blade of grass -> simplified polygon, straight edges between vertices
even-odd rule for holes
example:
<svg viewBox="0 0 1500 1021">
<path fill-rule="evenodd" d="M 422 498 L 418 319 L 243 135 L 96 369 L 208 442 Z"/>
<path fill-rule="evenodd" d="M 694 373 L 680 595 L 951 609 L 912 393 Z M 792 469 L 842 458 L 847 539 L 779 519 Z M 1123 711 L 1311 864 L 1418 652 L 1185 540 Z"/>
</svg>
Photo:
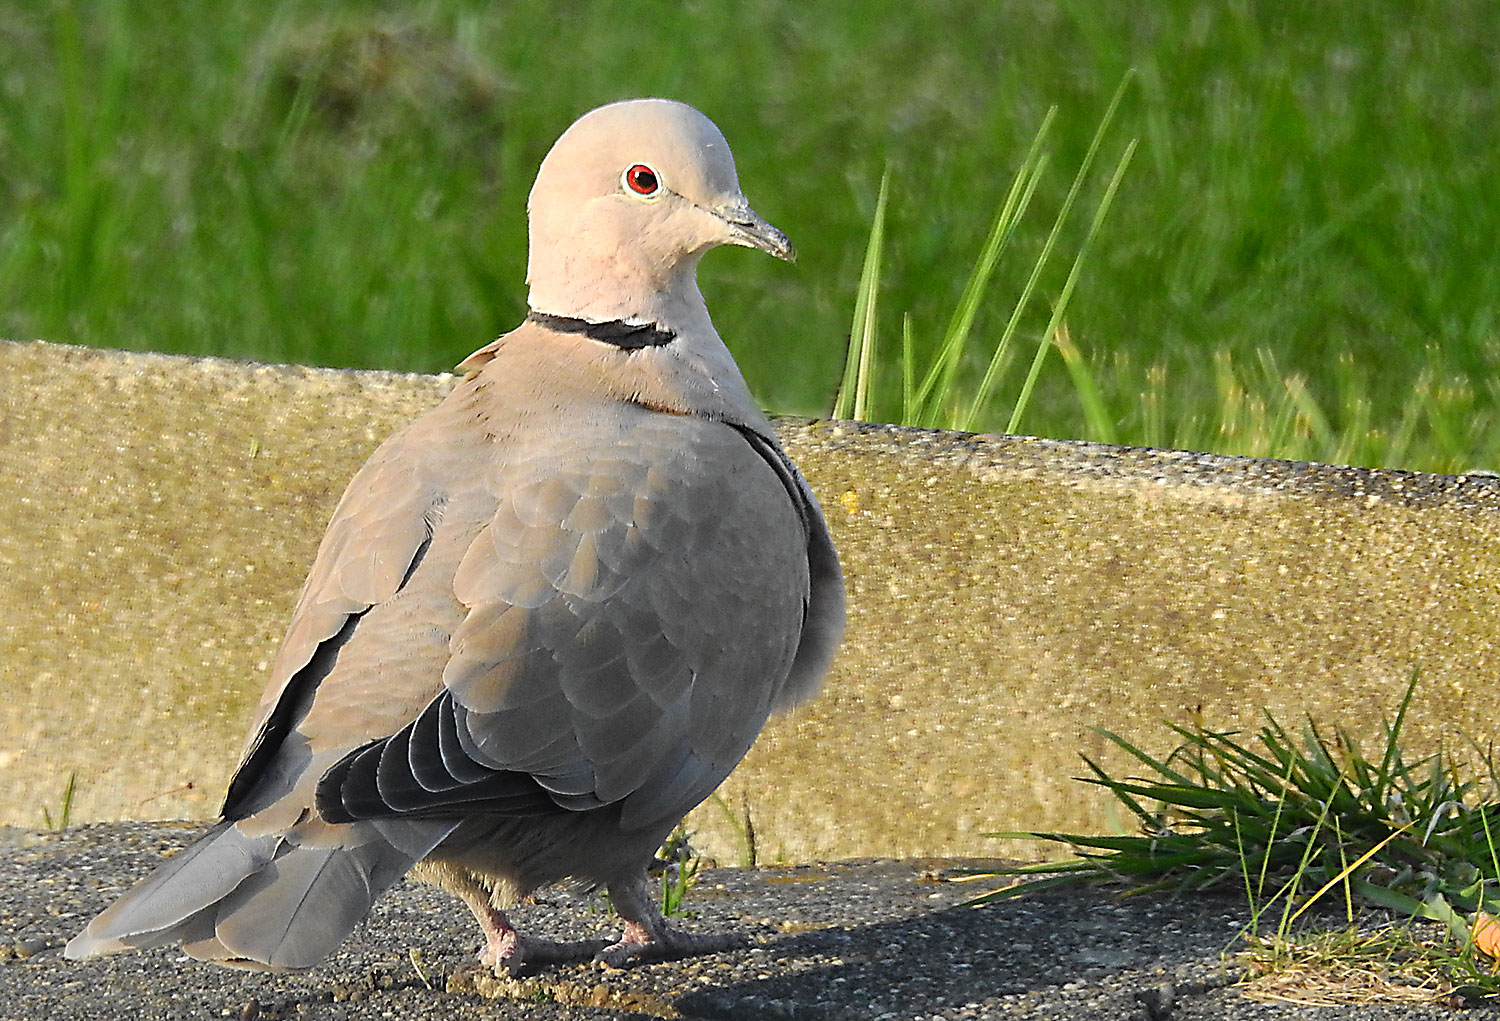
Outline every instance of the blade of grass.
<svg viewBox="0 0 1500 1021">
<path fill-rule="evenodd" d="M 939 423 L 937 409 L 945 396 L 951 395 L 971 328 L 999 256 L 1012 237 L 1016 226 L 1029 206 L 1048 160 L 1041 147 L 1058 112 L 1054 105 L 1045 115 L 998 211 L 980 255 L 970 274 L 933 363 L 917 390 L 914 404 L 921 413 L 920 419 L 909 420 L 933 427 Z M 1014 312 L 997 345 L 995 359 L 1001 356 L 1021 315 L 1019 306 Z"/>
<path fill-rule="evenodd" d="M 882 262 L 888 194 L 889 172 L 888 167 L 882 178 L 864 260 L 856 293 L 849 345 L 843 377 L 832 414 L 835 419 L 864 419 L 867 413 L 869 379 L 875 344 L 874 332 L 880 284 L 879 279 Z"/>
<path fill-rule="evenodd" d="M 1389 835 L 1371 847 L 1353 861 L 1345 866 L 1334 876 L 1329 879 L 1308 898 L 1297 911 L 1290 916 L 1286 926 L 1294 925 L 1299 918 L 1331 888 L 1344 881 L 1361 866 L 1374 857 L 1389 844 L 1410 828 L 1412 824 L 1407 824 Z M 1339 844 L 1340 850 L 1345 846 L 1341 840 Z M 1352 902 L 1349 907 L 1349 912 L 1352 916 Z"/>
<path fill-rule="evenodd" d="M 1397 710 L 1394 719 L 1386 729 L 1386 740 L 1380 766 L 1380 773 L 1388 775 L 1394 770 L 1399 759 L 1399 737 L 1409 708 L 1415 693 L 1420 674 L 1419 670 L 1414 669 L 1405 691 L 1397 706 Z"/>
<path fill-rule="evenodd" d="M 1492 878 L 1500 883 L 1500 853 L 1497 853 L 1496 844 L 1489 825 L 1488 813 L 1480 812 L 1480 818 L 1484 833 L 1486 849 L 1488 850 L 1492 869 Z"/>
<path fill-rule="evenodd" d="M 1052 251 L 1096 156 L 1104 135 L 1112 121 L 1127 88 L 1134 75 L 1132 68 L 1122 78 L 1093 137 L 1038 256 L 1017 300 L 1013 321 L 1027 305 L 1051 256 Z M 994 386 L 1002 352 L 998 346 L 964 421 L 971 424 L 977 413 L 977 409 L 987 401 Z M 1134 149 L 1133 139 L 1110 187 L 1107 192 L 1105 208 Z M 1044 337 L 1049 337 L 1056 325 L 1054 321 L 1044 333 Z M 1055 312 L 1054 319 L 1061 317 Z M 1078 265 L 1075 259 L 1075 272 Z"/>
<path fill-rule="evenodd" d="M 1128 792 L 1120 792 L 1112 790 L 1116 797 L 1125 804 L 1128 810 L 1140 820 L 1144 821 L 1155 819 L 1155 814 L 1150 812 L 1130 796 Z M 1096 782 L 1100 785 L 1109 787 L 1114 782 L 1102 768 L 1086 756 L 1083 756 L 1083 760 L 1090 770 L 1095 773 L 1095 778 L 1091 781 L 1087 778 L 1079 778 L 1087 782 Z"/>
<path fill-rule="evenodd" d="M 1043 337 L 1050 337 L 1068 311 L 1068 303 L 1073 297 L 1073 290 L 1079 283 L 1079 275 L 1083 268 L 1083 262 L 1092 248 L 1113 202 L 1132 159 L 1136 154 L 1136 139 L 1132 138 L 1125 147 L 1109 183 L 1089 225 L 1089 232 L 1085 236 L 1077 254 L 1073 259 L 1073 265 L 1068 272 L 1068 278 L 1062 286 L 1062 292 L 1043 333 Z M 1045 342 L 1037 346 L 1037 352 L 1029 369 L 1009 421 L 1004 432 L 1016 432 L 1031 400 L 1032 389 L 1037 385 L 1037 376 L 1041 374 L 1041 367 L 1046 359 L 1049 345 Z M 980 415 L 980 407 L 990 395 L 982 384 L 968 413 L 972 415 Z M 1111 105 L 1106 121 L 1115 114 L 1115 106 Z M 1073 202 L 1073 193 L 1069 193 L 1065 208 Z M 1095 156 L 1091 147 L 1086 164 Z M 1104 130 L 1104 124 L 1100 124 L 1100 129 Z"/>
<path fill-rule="evenodd" d="M 917 414 L 915 404 L 915 364 L 914 341 L 910 314 L 906 313 L 902 319 L 902 354 L 901 358 L 902 378 L 902 422 L 915 421 Z"/>
<path fill-rule="evenodd" d="M 1085 438 L 1098 442 L 1113 444 L 1118 442 L 1113 420 L 1107 409 L 1087 361 L 1072 340 L 1066 322 L 1060 322 L 1054 332 L 1053 338 L 1071 378 L 1082 407 L 1087 425 L 1087 434 Z"/>
<path fill-rule="evenodd" d="M 1188 785 L 1192 782 L 1183 774 L 1173 769 L 1164 762 L 1151 756 L 1130 742 L 1110 731 L 1099 728 L 1089 728 L 1096 733 L 1115 744 L 1135 758 L 1175 782 L 1184 785 Z"/>
</svg>

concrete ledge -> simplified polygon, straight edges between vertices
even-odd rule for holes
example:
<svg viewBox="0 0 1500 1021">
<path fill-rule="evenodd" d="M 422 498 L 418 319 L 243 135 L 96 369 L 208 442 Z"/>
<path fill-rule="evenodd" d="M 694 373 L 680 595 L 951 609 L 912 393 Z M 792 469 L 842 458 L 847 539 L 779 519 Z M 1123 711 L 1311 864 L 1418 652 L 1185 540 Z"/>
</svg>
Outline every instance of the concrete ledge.
<svg viewBox="0 0 1500 1021">
<path fill-rule="evenodd" d="M 1374 740 L 1414 669 L 1423 673 L 1409 734 L 1413 751 L 1494 736 L 1500 703 L 1494 683 L 1500 648 L 1500 479 L 1373 471 L 1006 437 L 977 437 L 840 423 L 781 423 L 788 447 L 822 498 L 849 573 L 850 635 L 822 699 L 773 726 L 718 797 L 696 815 L 701 843 L 727 863 L 740 858 L 747 810 L 762 860 L 1002 853 L 990 830 L 1107 826 L 1102 799 L 1077 782 L 1079 752 L 1120 764 L 1090 727 L 1105 727 L 1159 751 L 1171 746 L 1162 719 L 1253 729 L 1264 706 L 1294 726 L 1305 712 Z M 76 820 L 210 818 L 237 757 L 243 729 L 327 516 L 350 475 L 384 435 L 440 399 L 453 379 L 285 367 L 0 342 L 0 693 L 0 822 L 38 826 L 44 806 L 56 814 L 68 774 L 77 773 Z"/>
</svg>

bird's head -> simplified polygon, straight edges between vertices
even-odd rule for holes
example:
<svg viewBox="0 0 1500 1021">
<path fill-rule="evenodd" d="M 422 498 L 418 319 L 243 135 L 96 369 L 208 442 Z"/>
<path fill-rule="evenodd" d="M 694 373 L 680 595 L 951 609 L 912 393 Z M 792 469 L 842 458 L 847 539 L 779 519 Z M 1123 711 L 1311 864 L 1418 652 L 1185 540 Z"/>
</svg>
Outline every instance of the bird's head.
<svg viewBox="0 0 1500 1021">
<path fill-rule="evenodd" d="M 675 326 L 703 309 L 695 279 L 698 259 L 710 248 L 728 244 L 755 248 L 790 262 L 796 254 L 787 236 L 756 214 L 740 190 L 734 160 L 723 135 L 709 119 L 689 105 L 662 99 L 643 99 L 610 104 L 586 114 L 565 131 L 543 161 L 529 198 L 530 244 L 527 279 L 533 311 L 593 320 L 623 319 Z"/>
</svg>

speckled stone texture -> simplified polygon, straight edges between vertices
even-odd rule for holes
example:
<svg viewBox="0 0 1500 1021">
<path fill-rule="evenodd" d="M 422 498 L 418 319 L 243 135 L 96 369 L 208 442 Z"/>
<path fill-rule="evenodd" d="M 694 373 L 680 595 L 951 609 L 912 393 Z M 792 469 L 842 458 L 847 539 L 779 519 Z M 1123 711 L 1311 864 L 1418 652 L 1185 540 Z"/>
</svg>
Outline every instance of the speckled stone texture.
<svg viewBox="0 0 1500 1021">
<path fill-rule="evenodd" d="M 1497 729 L 1496 665 L 1500 663 L 1500 479 L 1373 471 L 1006 437 L 977 437 L 841 423 L 781 422 L 788 448 L 821 498 L 845 563 L 851 600 L 849 635 L 822 698 L 773 725 L 721 793 L 695 814 L 696 843 L 728 865 L 746 858 L 748 811 L 759 861 L 1031 851 L 984 835 L 997 830 L 1097 829 L 1111 824 L 1102 797 L 1077 781 L 1081 752 L 1117 768 L 1125 763 L 1091 728 L 1105 727 L 1157 752 L 1172 746 L 1164 721 L 1253 729 L 1265 707 L 1296 729 L 1305 713 L 1374 742 L 1415 669 L 1422 675 L 1407 730 L 1411 751 L 1489 741 Z M 274 366 L 0 342 L 0 822 L 34 826 L 58 811 L 68 775 L 77 774 L 74 820 L 210 818 L 240 751 L 242 732 L 324 524 L 346 481 L 381 438 L 441 398 L 454 379 Z"/>
<path fill-rule="evenodd" d="M 1429 987 L 1424 996 L 1384 983 L 1313 974 L 1281 984 L 1252 980 L 1250 963 L 1241 957 L 1250 914 L 1241 891 L 1119 896 L 1120 891 L 1077 885 L 972 907 L 964 904 L 993 881 L 958 881 L 984 861 L 869 859 L 778 868 L 705 870 L 688 893 L 676 924 L 693 933 L 736 932 L 746 940 L 742 948 L 678 961 L 634 963 L 623 971 L 576 963 L 499 980 L 473 962 L 480 935 L 466 908 L 432 886 L 399 882 L 332 956 L 311 970 L 281 974 L 237 971 L 190 960 L 174 947 L 79 962 L 62 959 L 60 946 L 121 888 L 191 839 L 193 830 L 179 823 L 99 824 L 48 834 L 0 828 L 0 1021 L 77 1021 L 238 1019 L 242 1021 L 482 1021 L 750 1021 L 1298 1021 L 1493 1021 L 1500 1008 L 1481 1000 L 1459 1014 L 1443 991 Z M 575 939 L 613 937 L 619 925 L 601 899 L 551 888 L 513 913 L 517 923 L 536 935 Z M 1349 924 L 1337 906 L 1303 917 L 1321 927 L 1343 929 Z M 1389 915 L 1365 910 L 1353 922 L 1364 933 L 1390 923 Z M 1418 937 L 1433 938 L 1438 923 L 1418 923 Z"/>
</svg>

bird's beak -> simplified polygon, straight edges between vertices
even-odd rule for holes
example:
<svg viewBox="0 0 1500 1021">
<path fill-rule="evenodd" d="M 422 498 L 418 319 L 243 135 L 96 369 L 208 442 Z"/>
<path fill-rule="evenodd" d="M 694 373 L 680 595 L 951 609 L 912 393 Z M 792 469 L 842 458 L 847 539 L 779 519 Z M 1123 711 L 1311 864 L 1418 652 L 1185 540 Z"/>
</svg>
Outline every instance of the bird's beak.
<svg viewBox="0 0 1500 1021">
<path fill-rule="evenodd" d="M 742 202 L 719 211 L 718 215 L 730 228 L 729 243 L 758 249 L 776 258 L 792 263 L 796 262 L 796 250 L 789 238 L 781 231 L 763 219 L 751 209 L 747 203 Z"/>
</svg>

